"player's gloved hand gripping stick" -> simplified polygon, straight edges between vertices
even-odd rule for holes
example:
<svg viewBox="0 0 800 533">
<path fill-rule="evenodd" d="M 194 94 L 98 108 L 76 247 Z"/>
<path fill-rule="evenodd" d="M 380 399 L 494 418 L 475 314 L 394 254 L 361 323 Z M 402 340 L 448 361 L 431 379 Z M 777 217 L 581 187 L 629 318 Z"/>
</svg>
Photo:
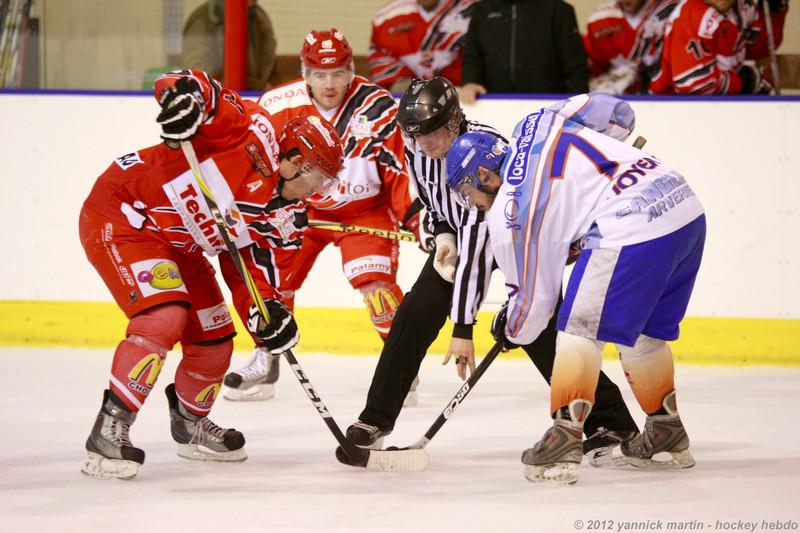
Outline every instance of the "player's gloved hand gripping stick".
<svg viewBox="0 0 800 533">
<path fill-rule="evenodd" d="M 417 471 L 425 469 L 429 462 L 427 454 L 422 450 L 389 451 L 361 449 L 347 440 L 307 377 L 290 349 L 283 352 L 293 372 L 320 415 L 338 442 L 343 453 L 343 458 L 337 453 L 339 460 L 351 465 L 379 471 Z M 227 250 L 246 285 L 250 295 L 264 322 L 269 325 L 270 314 L 245 264 L 239 251 L 233 242 L 223 217 L 211 192 L 203 178 L 194 148 L 190 141 L 182 140 L 180 145 L 214 219 Z"/>
</svg>

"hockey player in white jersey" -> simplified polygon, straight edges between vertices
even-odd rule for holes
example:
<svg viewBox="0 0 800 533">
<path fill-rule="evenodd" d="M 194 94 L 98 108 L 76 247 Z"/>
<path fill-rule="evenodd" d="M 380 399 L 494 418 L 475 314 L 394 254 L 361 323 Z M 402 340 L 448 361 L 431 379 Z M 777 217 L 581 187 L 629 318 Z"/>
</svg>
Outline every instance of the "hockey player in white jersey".
<svg viewBox="0 0 800 533">
<path fill-rule="evenodd" d="M 551 385 L 550 413 L 555 421 L 540 441 L 522 454 L 526 478 L 533 482 L 575 483 L 581 458 L 582 425 L 592 406 L 605 342 L 615 343 L 628 381 L 638 402 L 647 415 L 645 432 L 622 444 L 620 463 L 652 468 L 687 468 L 694 465 L 688 438 L 677 411 L 672 355 L 666 341 L 676 340 L 701 261 L 705 237 L 705 211 L 682 175 L 655 157 L 623 142 L 634 127 L 634 114 L 628 103 L 604 94 L 584 94 L 530 114 L 517 124 L 510 144 L 506 147 L 480 132 L 464 133 L 447 153 L 448 183 L 462 202 L 487 210 L 492 246 L 497 263 L 505 275 L 509 299 L 491 324 L 494 337 L 515 344 L 527 344 L 543 330 L 555 307 L 571 242 L 579 241 L 583 250 L 572 271 L 558 319 L 557 346 Z"/>
</svg>

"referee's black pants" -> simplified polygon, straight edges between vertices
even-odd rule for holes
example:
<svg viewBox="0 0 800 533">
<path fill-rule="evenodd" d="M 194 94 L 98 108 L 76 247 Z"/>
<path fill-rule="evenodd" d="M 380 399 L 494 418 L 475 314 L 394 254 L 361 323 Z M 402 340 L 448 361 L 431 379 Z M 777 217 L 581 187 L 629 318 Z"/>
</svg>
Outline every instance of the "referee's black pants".
<svg viewBox="0 0 800 533">
<path fill-rule="evenodd" d="M 412 288 L 405 296 L 397 310 L 389 333 L 379 358 L 368 394 L 366 406 L 359 417 L 361 421 L 379 428 L 384 431 L 391 431 L 402 408 L 403 403 L 430 345 L 435 341 L 449 314 L 454 285 L 444 280 L 432 266 L 436 252 L 432 252 Z M 638 431 L 618 388 L 602 371 L 597 386 L 595 404 L 584 426 L 585 433 L 590 436 L 600 427 L 623 431 Z M 549 384 L 552 373 L 557 336 L 556 321 L 561 299 L 553 316 L 545 329 L 533 343 L 522 347 Z"/>
</svg>

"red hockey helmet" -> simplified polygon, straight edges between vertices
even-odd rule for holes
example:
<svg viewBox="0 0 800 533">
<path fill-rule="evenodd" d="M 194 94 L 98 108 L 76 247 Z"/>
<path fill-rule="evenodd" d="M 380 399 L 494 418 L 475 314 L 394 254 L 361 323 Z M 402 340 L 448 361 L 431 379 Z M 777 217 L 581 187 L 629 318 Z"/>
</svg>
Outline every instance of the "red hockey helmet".
<svg viewBox="0 0 800 533">
<path fill-rule="evenodd" d="M 297 150 L 305 163 L 317 168 L 330 178 L 335 178 L 343 165 L 343 151 L 340 138 L 336 131 L 330 123 L 314 114 L 305 114 L 294 118 L 287 122 L 282 131 L 279 142 L 281 154 L 289 156 L 293 150 Z"/>
<path fill-rule="evenodd" d="M 306 35 L 304 41 L 300 56 L 304 67 L 308 68 L 323 69 L 345 68 L 352 67 L 353 53 L 351 48 L 343 34 L 334 28 L 328 31 L 319 31 L 313 30 Z"/>
</svg>

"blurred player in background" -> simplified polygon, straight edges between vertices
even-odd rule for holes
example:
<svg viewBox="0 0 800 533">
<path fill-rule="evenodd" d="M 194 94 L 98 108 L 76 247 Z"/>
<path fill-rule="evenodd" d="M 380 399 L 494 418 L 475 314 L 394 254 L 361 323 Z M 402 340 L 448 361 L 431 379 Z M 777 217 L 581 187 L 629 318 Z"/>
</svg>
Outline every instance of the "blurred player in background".
<svg viewBox="0 0 800 533">
<path fill-rule="evenodd" d="M 334 125 L 343 143 L 344 165 L 339 175 L 339 188 L 328 195 L 316 195 L 306 201 L 310 218 L 395 231 L 399 225 L 419 235 L 421 203 L 411 201 L 408 175 L 404 161 L 402 136 L 396 122 L 397 106 L 388 92 L 360 76 L 355 75 L 352 51 L 344 35 L 333 29 L 328 31 L 312 31 L 306 35 L 301 52 L 302 77 L 264 94 L 259 101 L 279 126 L 302 112 L 322 117 Z M 291 309 L 295 292 L 300 288 L 322 250 L 331 243 L 341 249 L 343 273 L 352 287 L 361 293 L 373 325 L 382 338 L 386 337 L 404 293 L 396 283 L 399 247 L 397 242 L 374 235 L 337 232 L 312 228 L 305 232 L 302 244 L 278 252 L 278 261 L 285 275 L 281 281 L 283 294 Z M 279 374 L 277 356 L 271 357 L 263 350 L 256 349 L 251 360 L 244 367 L 226 376 L 224 397 L 233 400 L 265 400 L 274 396 L 274 383 Z"/>
<path fill-rule="evenodd" d="M 297 200 L 335 188 L 343 154 L 336 130 L 316 116 L 299 116 L 278 130 L 260 106 L 225 88 L 200 70 L 167 73 L 155 81 L 155 95 L 162 109 L 157 118 L 164 143 L 121 156 L 98 178 L 80 213 L 79 230 L 83 249 L 129 320 L 125 339 L 120 342 L 113 357 L 109 387 L 105 392 L 99 414 L 85 445 L 90 457 L 81 470 L 87 475 L 102 478 L 133 478 L 144 461 L 144 451 L 132 445 L 129 430 L 154 386 L 168 352 L 180 341 L 183 353 L 173 383 L 167 386 L 172 437 L 178 444 L 178 456 L 201 461 L 244 461 L 247 457 L 243 433 L 217 425 L 208 418 L 232 355 L 234 327 L 207 256 L 219 255 L 222 274 L 232 293 L 234 306 L 257 343 L 279 354 L 295 345 L 300 335 L 290 310 L 281 300 L 273 246 L 297 239 L 305 228 L 303 213 L 271 208 L 280 199 Z M 210 209 L 178 144 L 192 139 L 203 177 L 213 194 L 234 241 L 266 302 L 270 323 L 261 316 L 222 241 Z"/>
</svg>

